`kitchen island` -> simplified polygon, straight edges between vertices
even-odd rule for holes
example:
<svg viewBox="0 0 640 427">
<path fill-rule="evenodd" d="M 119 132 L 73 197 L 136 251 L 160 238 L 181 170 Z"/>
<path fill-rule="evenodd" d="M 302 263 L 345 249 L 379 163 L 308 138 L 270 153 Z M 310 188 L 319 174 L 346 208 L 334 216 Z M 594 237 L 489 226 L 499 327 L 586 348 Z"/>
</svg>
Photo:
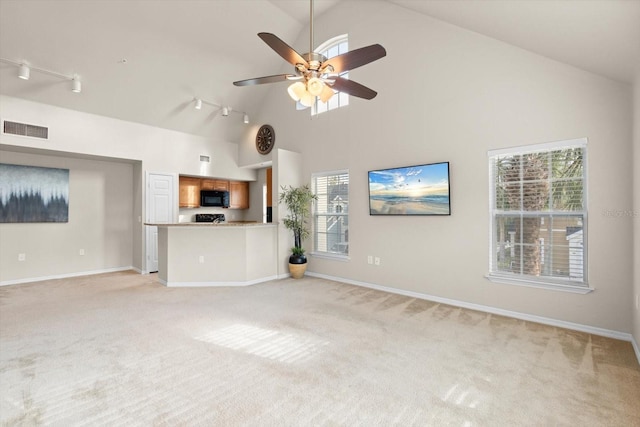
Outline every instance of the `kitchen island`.
<svg viewBox="0 0 640 427">
<path fill-rule="evenodd" d="M 242 286 L 254 284 L 277 278 L 276 248 L 277 244 L 277 224 L 247 223 L 177 223 L 165 224 L 145 223 L 145 225 L 158 226 L 158 279 L 167 286 Z"/>
</svg>

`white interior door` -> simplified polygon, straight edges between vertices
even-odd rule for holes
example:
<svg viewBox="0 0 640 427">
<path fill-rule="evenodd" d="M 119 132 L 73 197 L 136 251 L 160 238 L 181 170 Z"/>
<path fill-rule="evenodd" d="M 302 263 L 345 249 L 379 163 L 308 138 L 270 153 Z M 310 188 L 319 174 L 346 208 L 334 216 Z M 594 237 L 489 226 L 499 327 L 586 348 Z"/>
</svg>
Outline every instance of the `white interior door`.
<svg viewBox="0 0 640 427">
<path fill-rule="evenodd" d="M 176 211 L 177 205 L 175 199 L 175 175 L 169 174 L 147 173 L 147 201 L 146 205 L 147 219 L 147 223 L 171 223 L 176 221 Z M 146 270 L 149 272 L 158 272 L 158 231 L 156 226 L 146 226 L 146 249 L 147 259 Z"/>
</svg>

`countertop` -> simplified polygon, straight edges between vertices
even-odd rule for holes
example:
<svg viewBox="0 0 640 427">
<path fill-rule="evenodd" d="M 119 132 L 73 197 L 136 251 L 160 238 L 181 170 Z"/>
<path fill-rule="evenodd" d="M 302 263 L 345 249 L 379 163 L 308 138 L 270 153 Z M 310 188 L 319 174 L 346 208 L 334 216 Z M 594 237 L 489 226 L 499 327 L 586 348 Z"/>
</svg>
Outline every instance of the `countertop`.
<svg viewBox="0 0 640 427">
<path fill-rule="evenodd" d="M 219 223 L 203 222 L 192 222 L 170 223 L 144 223 L 144 225 L 152 226 L 165 227 L 266 227 L 278 225 L 275 223 L 261 223 L 255 222 L 235 221 L 230 222 Z"/>
</svg>

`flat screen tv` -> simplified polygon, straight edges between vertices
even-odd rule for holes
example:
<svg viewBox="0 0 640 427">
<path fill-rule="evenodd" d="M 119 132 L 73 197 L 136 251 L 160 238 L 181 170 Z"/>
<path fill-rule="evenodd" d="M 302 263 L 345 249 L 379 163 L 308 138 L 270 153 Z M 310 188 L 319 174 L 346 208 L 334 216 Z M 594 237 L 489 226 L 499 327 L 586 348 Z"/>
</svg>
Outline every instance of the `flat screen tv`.
<svg viewBox="0 0 640 427">
<path fill-rule="evenodd" d="M 451 215 L 450 199 L 449 162 L 436 163 L 368 171 L 369 191 L 369 203 L 370 215 Z"/>
</svg>

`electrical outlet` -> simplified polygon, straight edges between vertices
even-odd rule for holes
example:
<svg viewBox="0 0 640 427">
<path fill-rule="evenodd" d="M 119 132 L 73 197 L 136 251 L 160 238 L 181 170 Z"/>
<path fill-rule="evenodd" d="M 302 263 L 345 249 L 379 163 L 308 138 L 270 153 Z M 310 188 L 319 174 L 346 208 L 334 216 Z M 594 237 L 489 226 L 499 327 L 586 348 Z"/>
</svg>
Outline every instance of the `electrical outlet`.
<svg viewBox="0 0 640 427">
<path fill-rule="evenodd" d="M 25 261 L 26 259 L 26 254 L 22 253 L 21 253 L 19 254 L 18 255 L 18 261 Z"/>
<path fill-rule="evenodd" d="M 202 256 L 199 256 L 199 263 L 202 263 L 200 264 L 204 263 L 204 256 L 200 255 Z"/>
<path fill-rule="evenodd" d="M 380 263 L 381 261 L 379 257 L 375 257 L 375 264 L 376 266 L 380 266 Z"/>
<path fill-rule="evenodd" d="M 367 258 L 367 263 L 370 265 L 374 264 L 373 263 L 373 257 L 372 255 L 368 255 Z"/>
<path fill-rule="evenodd" d="M 79 255 L 82 256 L 86 255 L 85 254 L 85 250 L 84 249 L 80 249 L 79 251 Z"/>
</svg>

